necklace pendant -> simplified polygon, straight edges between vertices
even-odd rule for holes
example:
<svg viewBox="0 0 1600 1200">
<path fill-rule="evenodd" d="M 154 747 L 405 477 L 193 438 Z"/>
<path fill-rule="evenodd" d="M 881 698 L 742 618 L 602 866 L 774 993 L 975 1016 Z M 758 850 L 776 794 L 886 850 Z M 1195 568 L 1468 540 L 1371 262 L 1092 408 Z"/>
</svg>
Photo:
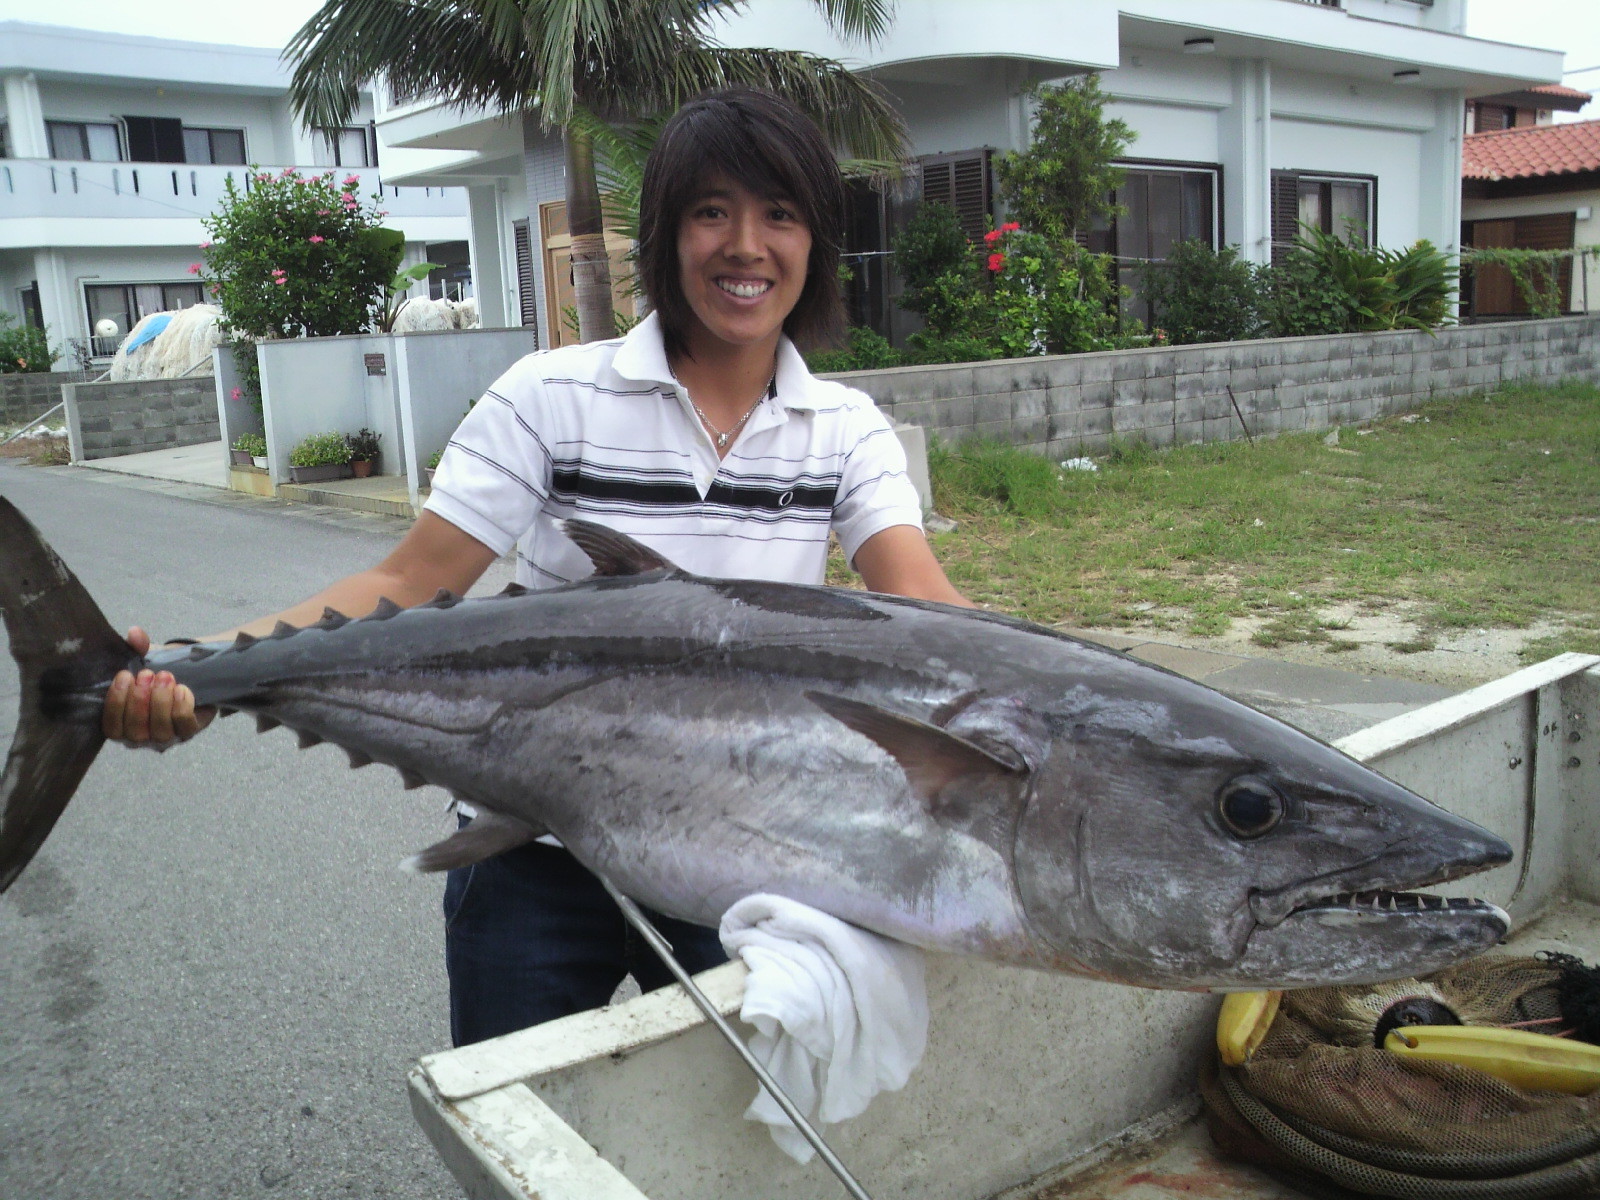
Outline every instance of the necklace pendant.
<svg viewBox="0 0 1600 1200">
<path fill-rule="evenodd" d="M 730 434 L 726 433 L 719 433 L 717 436 L 717 445 L 719 449 L 725 447 L 728 443 Z"/>
</svg>

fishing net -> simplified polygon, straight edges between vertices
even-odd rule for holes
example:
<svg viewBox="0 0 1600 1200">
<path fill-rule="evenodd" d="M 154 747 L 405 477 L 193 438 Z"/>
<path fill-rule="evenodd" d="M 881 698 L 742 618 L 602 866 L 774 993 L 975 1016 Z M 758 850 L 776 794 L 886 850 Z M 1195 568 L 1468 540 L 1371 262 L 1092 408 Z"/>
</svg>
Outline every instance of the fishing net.
<svg viewBox="0 0 1600 1200">
<path fill-rule="evenodd" d="M 1393 1196 L 1418 1200 L 1600 1196 L 1600 1091 L 1584 1096 L 1522 1089 L 1460 1064 L 1404 1058 L 1374 1045 L 1380 1022 L 1402 1002 L 1441 1005 L 1466 1025 L 1514 1026 L 1538 1032 L 1584 1032 L 1598 992 L 1577 960 L 1494 957 L 1475 960 L 1423 980 L 1288 992 L 1263 1043 L 1243 1067 L 1209 1066 L 1200 1081 L 1213 1136 L 1224 1152 L 1264 1167 L 1315 1196 Z"/>
</svg>

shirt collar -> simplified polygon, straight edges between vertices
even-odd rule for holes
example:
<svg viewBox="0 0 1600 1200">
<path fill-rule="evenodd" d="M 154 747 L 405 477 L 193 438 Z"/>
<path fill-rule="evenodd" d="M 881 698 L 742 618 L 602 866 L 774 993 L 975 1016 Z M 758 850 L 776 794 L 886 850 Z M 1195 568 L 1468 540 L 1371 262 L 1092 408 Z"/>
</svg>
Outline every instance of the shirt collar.
<svg viewBox="0 0 1600 1200">
<path fill-rule="evenodd" d="M 623 378 L 635 381 L 660 383 L 670 389 L 677 386 L 668 362 L 661 335 L 658 315 L 652 311 L 626 334 L 613 360 L 612 367 Z M 821 405 L 815 393 L 815 381 L 798 350 L 787 336 L 780 336 L 776 359 L 776 387 L 778 400 L 788 409 L 815 410 Z"/>
</svg>

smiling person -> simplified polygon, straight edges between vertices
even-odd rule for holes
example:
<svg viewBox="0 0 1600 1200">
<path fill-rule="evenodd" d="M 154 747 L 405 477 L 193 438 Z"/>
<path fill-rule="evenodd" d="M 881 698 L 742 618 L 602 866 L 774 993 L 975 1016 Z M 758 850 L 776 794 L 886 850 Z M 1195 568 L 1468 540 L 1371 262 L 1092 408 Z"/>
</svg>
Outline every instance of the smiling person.
<svg viewBox="0 0 1600 1200">
<path fill-rule="evenodd" d="M 368 612 L 383 595 L 405 606 L 429 600 L 440 586 L 464 593 L 496 557 L 515 548 L 519 583 L 543 588 L 590 575 L 589 561 L 558 528 L 567 516 L 588 518 L 636 538 L 686 570 L 708 576 L 822 583 L 831 531 L 869 589 L 964 605 L 923 537 L 919 502 L 897 438 L 867 395 L 811 377 L 796 346 L 822 343 L 841 323 L 837 271 L 846 195 L 834 156 L 818 128 L 789 102 L 763 91 L 732 89 L 700 97 L 669 120 L 645 168 L 638 268 L 652 311 L 625 338 L 530 355 L 507 371 L 472 409 L 444 452 L 424 514 L 389 558 L 294 607 L 244 627 L 253 633 L 317 620 L 325 604 L 350 614 Z M 549 838 L 450 873 L 444 901 L 453 1040 L 459 1046 L 605 1003 L 629 970 L 647 991 L 672 979 L 636 937 L 597 879 Z M 109 736 L 139 741 L 190 737 L 202 723 L 186 690 L 147 672 L 113 684 L 103 723 Z M 725 959 L 715 932 L 651 914 L 688 970 L 700 971 Z"/>
</svg>

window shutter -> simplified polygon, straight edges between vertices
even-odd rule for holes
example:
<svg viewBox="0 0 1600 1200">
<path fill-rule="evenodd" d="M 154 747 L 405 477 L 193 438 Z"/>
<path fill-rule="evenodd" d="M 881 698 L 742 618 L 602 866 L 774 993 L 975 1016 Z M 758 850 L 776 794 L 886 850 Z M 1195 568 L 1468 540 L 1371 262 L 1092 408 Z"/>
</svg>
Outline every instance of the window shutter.
<svg viewBox="0 0 1600 1200">
<path fill-rule="evenodd" d="M 1271 230 L 1273 263 L 1277 262 L 1294 247 L 1300 235 L 1299 222 L 1299 177 L 1295 172 L 1273 171 L 1271 179 Z"/>
<path fill-rule="evenodd" d="M 534 330 L 537 336 L 538 318 L 530 229 L 530 223 L 526 218 L 513 223 L 521 325 Z"/>
<path fill-rule="evenodd" d="M 993 227 L 992 206 L 992 186 L 989 149 L 981 149 L 958 154 L 931 156 L 920 160 L 923 202 L 947 204 L 957 212 L 963 230 L 970 240 L 978 241 Z"/>
<path fill-rule="evenodd" d="M 1514 244 L 1518 247 L 1535 250 L 1571 249 L 1575 243 L 1575 230 L 1576 214 L 1569 212 L 1515 218 Z M 1574 262 L 1569 258 L 1559 268 L 1556 284 L 1563 313 L 1571 309 L 1570 302 Z"/>
<path fill-rule="evenodd" d="M 129 159 L 136 162 L 182 163 L 186 161 L 182 122 L 178 119 L 131 116 L 123 116 L 123 122 L 127 132 Z"/>
</svg>

